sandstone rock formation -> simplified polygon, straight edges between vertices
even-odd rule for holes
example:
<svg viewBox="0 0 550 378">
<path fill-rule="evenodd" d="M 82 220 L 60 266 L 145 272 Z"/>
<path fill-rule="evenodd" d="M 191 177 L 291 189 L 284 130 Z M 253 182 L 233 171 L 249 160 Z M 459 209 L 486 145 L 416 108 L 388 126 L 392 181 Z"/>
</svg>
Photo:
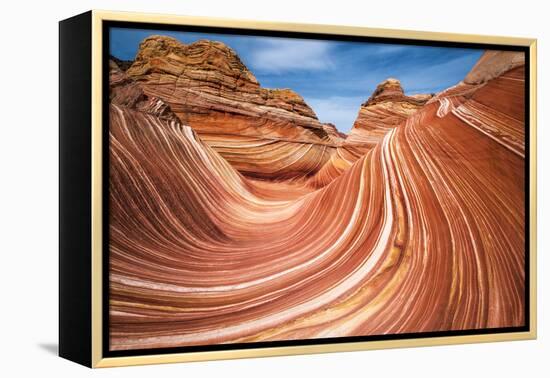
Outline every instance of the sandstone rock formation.
<svg viewBox="0 0 550 378">
<path fill-rule="evenodd" d="M 376 145 L 386 135 L 388 131 L 402 123 L 404 120 L 424 106 L 424 104 L 433 96 L 428 94 L 424 95 L 406 96 L 399 80 L 391 78 L 389 78 L 377 86 L 376 89 L 368 100 L 361 105 L 358 115 L 349 136 L 346 141 L 346 149 L 352 152 L 358 157 L 362 155 L 369 149 Z"/>
<path fill-rule="evenodd" d="M 109 72 L 110 94 L 109 92 L 110 103 L 141 111 L 145 113 L 149 113 L 158 117 L 170 120 L 176 120 L 177 118 L 166 103 L 158 98 L 151 96 L 145 94 L 142 87 L 126 75 L 115 62 L 111 60 L 109 67 Z"/>
<path fill-rule="evenodd" d="M 524 86 L 524 82 L 513 78 L 514 74 L 522 80 L 524 73 L 525 57 L 523 53 L 510 51 L 486 51 L 463 81 L 435 95 L 429 94 L 421 94 L 405 96 L 399 80 L 390 78 L 381 83 L 366 102 L 361 107 L 353 128 L 344 143 L 340 144 L 327 163 L 308 181 L 308 185 L 318 188 L 323 187 L 339 176 L 379 141 L 389 130 L 402 124 L 412 115 L 427 104 L 439 103 L 438 114 L 440 118 L 453 110 L 466 120 L 470 112 L 476 112 L 474 117 L 482 117 L 472 123 L 477 124 L 479 129 L 496 138 L 503 143 L 511 145 L 523 156 L 524 148 L 523 135 L 519 132 L 523 128 L 524 104 L 521 100 L 510 102 L 500 102 L 497 97 L 510 86 Z M 509 82 L 492 91 L 495 97 L 485 96 L 485 101 L 493 101 L 494 105 L 500 108 L 516 104 L 513 108 L 505 112 L 505 116 L 498 128 L 479 123 L 483 119 L 487 122 L 487 116 L 483 117 L 476 110 L 481 106 L 472 101 L 461 107 L 464 102 L 472 98 L 473 94 L 491 80 L 496 78 Z"/>
<path fill-rule="evenodd" d="M 116 57 L 111 55 L 110 57 L 110 61 L 116 65 L 120 70 L 125 71 L 133 64 L 133 61 L 127 60 L 122 60 Z"/>
<path fill-rule="evenodd" d="M 347 136 L 346 134 L 339 131 L 334 124 L 330 123 L 323 123 L 322 126 L 331 141 L 337 146 L 338 146 L 345 141 L 344 140 L 348 137 Z"/>
<path fill-rule="evenodd" d="M 191 126 L 205 142 L 217 151 L 239 171 L 249 176 L 269 179 L 300 177 L 314 174 L 330 157 L 336 146 L 324 125 L 319 122 L 314 112 L 299 95 L 289 89 L 264 89 L 232 49 L 220 42 L 201 40 L 187 46 L 172 38 L 153 35 L 142 42 L 134 64 L 125 72 L 143 87 L 146 94 L 160 98 L 167 103 L 184 124 Z M 298 162 L 295 156 L 301 156 Z"/>
<path fill-rule="evenodd" d="M 318 188 L 323 187 L 339 176 L 362 156 L 378 144 L 389 131 L 403 123 L 406 119 L 423 107 L 434 96 L 430 94 L 419 94 L 411 96 L 406 96 L 399 80 L 393 78 L 389 78 L 379 84 L 367 101 L 361 105 L 356 120 L 350 133 L 338 146 L 337 150 L 317 173 L 309 180 L 308 185 Z"/>
<path fill-rule="evenodd" d="M 160 40 L 143 44 L 141 51 L 150 62 L 160 49 L 167 54 L 153 65 L 137 59 L 129 78 L 113 64 L 111 69 L 109 217 L 110 351 L 212 344 L 442 331 L 521 326 L 525 324 L 525 237 L 524 80 L 524 66 L 517 66 L 479 84 L 462 84 L 431 99 L 404 97 L 395 82 L 387 84 L 362 107 L 363 116 L 355 128 L 374 130 L 376 137 L 366 139 L 366 152 L 358 157 L 345 149 L 349 138 L 339 141 L 331 125 L 317 125 L 301 102 L 290 93 L 275 94 L 277 107 L 254 103 L 262 91 L 247 72 L 242 72 L 242 90 L 233 95 L 221 87 L 220 75 L 213 70 L 199 91 L 197 79 L 188 79 L 189 88 L 176 84 L 198 73 L 187 64 L 185 74 L 167 74 L 181 69 L 181 59 L 226 65 L 225 48 L 215 47 L 215 53 L 197 56 L 195 48 Z M 287 159 L 297 162 L 311 159 L 308 154 L 318 145 L 341 144 L 314 177 L 294 177 L 290 180 L 255 181 L 231 159 L 227 140 L 248 152 L 242 139 L 222 133 L 209 117 L 238 117 L 234 131 L 242 130 L 252 147 L 267 135 L 276 135 L 276 149 L 284 132 L 309 146 L 305 151 L 294 148 Z M 347 165 L 320 187 L 307 184 L 321 174 L 332 175 L 338 164 Z M 310 119 L 314 127 L 286 121 Z M 235 59 L 226 72 L 242 68 Z M 184 124 L 184 119 L 193 119 L 197 128 Z M 288 170 L 281 170 L 280 177 L 288 177 Z M 253 169 L 268 168 L 257 163 Z M 267 110 L 260 117 L 258 107 Z M 277 161 L 280 151 L 270 158 Z"/>
<path fill-rule="evenodd" d="M 491 50 L 485 52 L 476 64 L 464 79 L 464 83 L 469 84 L 481 84 L 499 76 L 506 72 L 518 67 L 525 65 L 525 55 L 523 52 L 505 51 L 495 51 Z"/>
<path fill-rule="evenodd" d="M 487 51 L 482 56 L 463 81 L 452 88 L 439 94 L 431 100 L 440 104 L 437 116 L 442 117 L 450 112 L 466 123 L 523 157 L 525 156 L 525 101 L 524 97 L 525 79 L 525 57 L 523 52 L 495 51 Z"/>
<path fill-rule="evenodd" d="M 464 80 L 453 86 L 439 93 L 427 102 L 436 102 L 444 98 L 450 106 L 444 107 L 448 110 L 462 103 L 471 97 L 474 92 L 490 80 L 500 76 L 513 69 L 519 67 L 524 67 L 525 63 L 525 58 L 524 53 L 520 52 L 506 51 L 494 51 L 490 50 L 485 52 L 467 75 Z"/>
</svg>

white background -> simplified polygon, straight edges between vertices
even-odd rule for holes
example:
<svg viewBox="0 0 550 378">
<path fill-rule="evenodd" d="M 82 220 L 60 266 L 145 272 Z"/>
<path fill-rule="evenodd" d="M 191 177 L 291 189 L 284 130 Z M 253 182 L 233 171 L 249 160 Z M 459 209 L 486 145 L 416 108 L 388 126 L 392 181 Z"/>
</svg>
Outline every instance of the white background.
<svg viewBox="0 0 550 378">
<path fill-rule="evenodd" d="M 0 250 L 0 375 L 4 377 L 35 376 L 78 377 L 82 376 L 175 377 L 233 377 L 356 376 L 389 377 L 398 376 L 449 377 L 482 376 L 517 377 L 549 377 L 550 348 L 547 305 L 549 278 L 548 260 L 550 221 L 548 162 L 550 146 L 548 123 L 550 99 L 548 91 L 550 23 L 544 1 L 484 1 L 480 0 L 432 1 L 320 1 L 277 0 L 273 1 L 208 0 L 194 1 L 178 0 L 72 1 L 65 4 L 43 1 L 6 0 L 2 2 L 0 29 L 0 192 L 1 235 Z M 531 341 L 329 354 L 109 369 L 93 371 L 56 357 L 57 339 L 58 155 L 58 26 L 57 21 L 93 8 L 307 23 L 319 23 L 465 33 L 535 37 L 539 39 L 538 77 L 539 207 L 538 267 L 539 277 L 539 340 Z"/>
</svg>

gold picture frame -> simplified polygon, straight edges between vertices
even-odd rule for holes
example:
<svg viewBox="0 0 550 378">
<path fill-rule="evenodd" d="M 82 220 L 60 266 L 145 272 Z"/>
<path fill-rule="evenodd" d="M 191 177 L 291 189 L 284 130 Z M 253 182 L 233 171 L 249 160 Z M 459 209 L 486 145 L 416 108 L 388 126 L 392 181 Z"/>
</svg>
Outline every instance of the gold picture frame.
<svg viewBox="0 0 550 378">
<path fill-rule="evenodd" d="M 86 102 L 81 98 L 60 94 L 61 129 L 63 150 L 63 122 L 89 120 L 90 127 L 81 126 L 84 140 L 89 143 L 90 160 L 91 166 L 85 173 L 90 179 L 82 185 L 91 185 L 87 194 L 65 192 L 66 204 L 61 204 L 61 221 L 60 240 L 70 233 L 86 233 L 88 239 L 73 240 L 72 253 L 80 253 L 79 248 L 87 251 L 82 258 L 72 257 L 63 249 L 71 242 L 60 242 L 60 355 L 67 358 L 91 367 L 106 367 L 273 356 L 426 346 L 536 339 L 537 334 L 536 259 L 536 173 L 536 39 L 384 29 L 346 26 L 265 22 L 197 17 L 94 10 L 61 23 L 60 45 L 61 76 L 68 75 L 64 59 L 75 59 L 77 44 L 75 33 L 83 31 L 85 39 L 89 36 L 89 55 L 84 54 L 81 59 L 90 58 L 88 65 L 90 77 L 82 91 L 90 91 L 90 102 L 78 105 L 75 101 Z M 124 22 L 144 24 L 200 26 L 258 31 L 313 33 L 342 36 L 372 37 L 426 41 L 486 44 L 508 46 L 520 46 L 527 49 L 529 57 L 528 77 L 529 99 L 528 111 L 529 133 L 528 177 L 529 207 L 527 238 L 529 243 L 526 283 L 528 287 L 528 329 L 522 332 L 488 333 L 350 342 L 310 344 L 306 345 L 257 347 L 252 348 L 106 357 L 104 353 L 104 310 L 105 303 L 104 282 L 105 278 L 103 233 L 105 229 L 103 168 L 104 134 L 104 76 L 105 64 L 103 39 L 106 22 Z M 69 227 L 78 227 L 64 212 L 65 207 L 82 200 L 82 196 L 91 195 L 85 205 L 89 212 L 89 223 L 84 222 L 81 229 L 75 231 Z M 89 111 L 78 115 L 62 116 L 67 109 L 81 106 Z M 74 297 L 81 289 L 84 308 L 75 309 Z M 77 321 L 71 326 L 66 325 L 80 314 L 79 310 L 89 313 L 89 317 Z M 89 280 L 89 286 L 74 281 L 71 271 L 80 274 L 79 280 Z M 72 351 L 79 341 L 90 345 L 79 352 Z M 69 179 L 72 170 L 61 170 L 61 185 L 63 189 L 63 177 Z M 64 84 L 71 80 L 61 78 L 60 91 L 64 91 Z M 64 156 L 62 151 L 60 160 L 63 167 Z"/>
</svg>

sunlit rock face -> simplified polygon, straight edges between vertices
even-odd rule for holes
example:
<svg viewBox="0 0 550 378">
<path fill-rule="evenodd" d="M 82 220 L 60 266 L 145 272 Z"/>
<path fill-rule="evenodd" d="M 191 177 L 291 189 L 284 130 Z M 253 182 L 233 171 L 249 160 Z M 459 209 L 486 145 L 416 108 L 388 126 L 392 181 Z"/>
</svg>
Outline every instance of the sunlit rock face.
<svg viewBox="0 0 550 378">
<path fill-rule="evenodd" d="M 126 72 L 128 76 L 140 83 L 146 93 L 163 99 L 183 123 L 192 127 L 203 141 L 219 153 L 239 171 L 247 176 L 268 179 L 292 178 L 315 174 L 330 157 L 336 147 L 336 143 L 301 96 L 289 89 L 264 89 L 233 50 L 221 42 L 202 40 L 186 45 L 170 37 L 154 36 L 146 39 L 140 44 L 139 51 L 133 64 Z M 297 162 L 295 156 L 303 157 Z"/>
<path fill-rule="evenodd" d="M 329 125 L 323 124 L 290 92 L 279 93 L 270 99 L 227 47 L 205 41 L 183 46 L 164 37 L 145 41 L 133 66 L 126 73 L 111 65 L 109 215 L 110 350 L 125 350 L 227 343 L 460 330 L 525 325 L 525 180 L 524 65 L 517 65 L 493 72 L 485 55 L 474 70 L 485 73 L 470 83 L 464 82 L 431 98 L 405 96 L 396 81 L 387 82 L 362 106 L 354 130 L 366 130 L 363 139 L 342 136 Z M 345 150 L 348 143 L 359 146 L 364 139 L 364 152 Z M 258 145 L 267 138 L 269 134 L 276 142 L 263 150 Z M 203 70 L 204 61 L 224 70 Z M 272 165 L 288 161 L 284 169 L 274 170 Z"/>
<path fill-rule="evenodd" d="M 366 102 L 361 105 L 358 115 L 345 145 L 346 150 L 358 157 L 362 155 L 369 149 L 378 144 L 387 132 L 400 124 L 407 118 L 423 107 L 426 102 L 433 96 L 429 94 L 410 96 L 406 96 L 398 79 L 389 78 L 377 86 L 376 90 Z"/>
<path fill-rule="evenodd" d="M 487 82 L 490 80 L 498 77 L 514 68 L 526 65 L 525 64 L 525 54 L 523 53 L 510 51 L 486 51 L 476 64 L 464 79 L 464 83 L 469 84 L 482 84 Z"/>
<path fill-rule="evenodd" d="M 163 119 L 172 120 L 177 120 L 176 116 L 165 102 L 154 96 L 146 95 L 142 87 L 124 73 L 119 65 L 121 61 L 110 60 L 109 65 L 110 103 L 140 111 L 144 113 L 148 113 Z"/>
<path fill-rule="evenodd" d="M 500 51 L 487 51 L 482 56 L 463 81 L 433 98 L 430 102 L 439 102 L 438 116 L 442 117 L 450 111 L 466 123 L 522 157 L 525 157 L 525 58 L 523 53 Z"/>
<path fill-rule="evenodd" d="M 361 157 L 380 142 L 387 132 L 403 123 L 406 119 L 424 106 L 434 96 L 430 94 L 419 94 L 411 96 L 406 96 L 399 80 L 393 78 L 389 78 L 379 84 L 370 97 L 361 106 L 351 131 L 345 140 L 340 143 L 336 151 L 325 165 L 309 180 L 308 185 L 319 188 L 327 184 L 340 175 Z"/>
<path fill-rule="evenodd" d="M 490 80 L 501 77 L 501 81 L 507 81 L 507 85 L 501 85 L 490 94 L 485 96 L 485 101 L 494 101 L 498 107 L 498 96 L 510 86 L 525 86 L 522 80 L 515 81 L 507 76 L 519 75 L 523 80 L 525 58 L 523 53 L 504 51 L 486 51 L 463 81 L 437 94 L 421 94 L 406 96 L 399 80 L 390 78 L 379 84 L 367 101 L 361 105 L 356 120 L 350 133 L 344 142 L 338 145 L 336 152 L 332 154 L 328 162 L 308 181 L 308 185 L 319 188 L 329 183 L 340 175 L 384 137 L 388 131 L 403 124 L 406 119 L 429 103 L 441 103 L 437 116 L 443 116 L 469 99 Z M 511 118 L 503 118 L 505 124 L 496 129 L 488 125 L 478 127 L 490 134 L 504 136 L 510 144 L 514 144 L 524 154 L 523 135 L 518 134 L 518 130 L 523 129 L 524 105 L 523 99 L 518 99 L 512 111 Z M 465 120 L 469 111 L 476 112 L 474 100 L 467 105 L 461 108 L 462 116 Z M 510 105 L 502 101 L 500 109 L 506 113 L 502 108 Z M 522 92 L 515 88 L 517 96 L 523 96 Z M 478 112 L 477 116 L 486 118 Z M 477 107 L 482 106 L 478 102 Z"/>
</svg>

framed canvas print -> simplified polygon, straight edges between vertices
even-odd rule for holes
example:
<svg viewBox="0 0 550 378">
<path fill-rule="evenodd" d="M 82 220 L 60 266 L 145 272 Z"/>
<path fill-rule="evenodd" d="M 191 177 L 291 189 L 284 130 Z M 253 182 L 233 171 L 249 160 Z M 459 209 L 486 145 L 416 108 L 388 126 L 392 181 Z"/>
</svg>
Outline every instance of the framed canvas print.
<svg viewBox="0 0 550 378">
<path fill-rule="evenodd" d="M 98 367 L 398 347 L 528 339 L 536 338 L 535 252 L 536 40 L 305 24 L 293 24 L 93 11 L 60 22 L 60 356 L 91 367 Z"/>
</svg>

